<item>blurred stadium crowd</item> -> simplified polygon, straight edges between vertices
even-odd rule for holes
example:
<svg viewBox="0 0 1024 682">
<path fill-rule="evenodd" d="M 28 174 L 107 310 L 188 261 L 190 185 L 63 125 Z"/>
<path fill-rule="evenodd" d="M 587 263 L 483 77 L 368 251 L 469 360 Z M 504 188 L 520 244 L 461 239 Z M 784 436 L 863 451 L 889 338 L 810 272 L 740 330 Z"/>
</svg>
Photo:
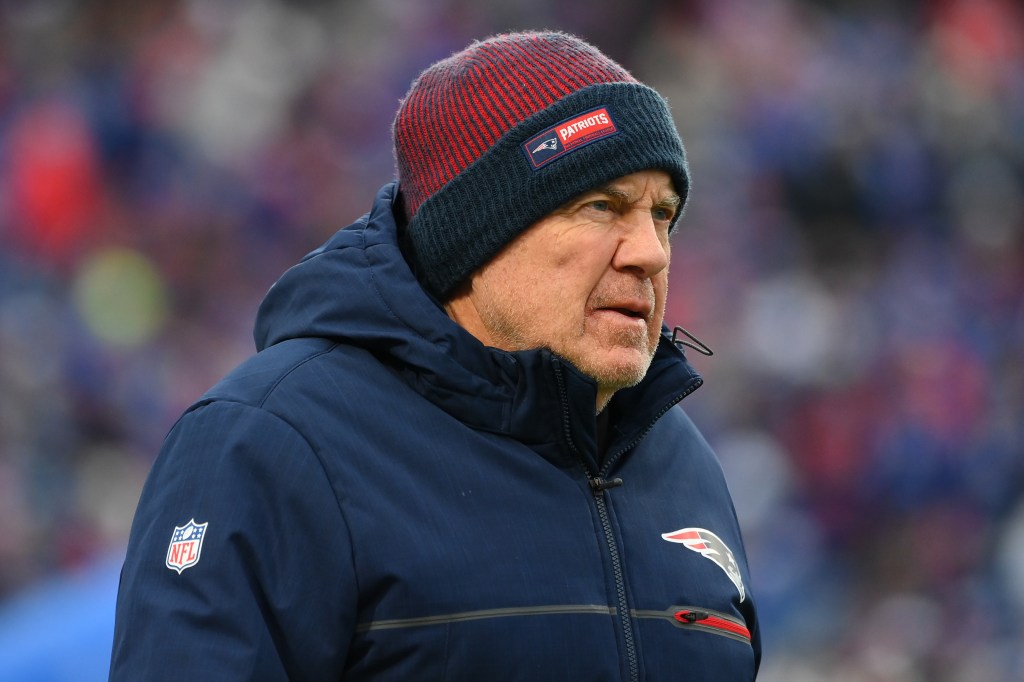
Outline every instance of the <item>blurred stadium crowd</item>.
<svg viewBox="0 0 1024 682">
<path fill-rule="evenodd" d="M 693 360 L 708 382 L 684 404 L 721 455 L 745 531 L 765 637 L 764 680 L 1024 680 L 1024 14 L 1015 0 L 940 0 L 900 3 L 775 0 L 439 2 L 107 1 L 33 0 L 0 5 L 0 603 L 44 578 L 73 571 L 123 547 L 140 488 L 165 432 L 184 408 L 252 349 L 250 330 L 258 300 L 283 270 L 367 208 L 376 188 L 391 179 L 390 123 L 399 99 L 419 70 L 477 37 L 512 28 L 562 28 L 590 39 L 668 97 L 689 152 L 695 188 L 674 248 L 667 322 L 684 325 L 717 351 Z"/>
</svg>

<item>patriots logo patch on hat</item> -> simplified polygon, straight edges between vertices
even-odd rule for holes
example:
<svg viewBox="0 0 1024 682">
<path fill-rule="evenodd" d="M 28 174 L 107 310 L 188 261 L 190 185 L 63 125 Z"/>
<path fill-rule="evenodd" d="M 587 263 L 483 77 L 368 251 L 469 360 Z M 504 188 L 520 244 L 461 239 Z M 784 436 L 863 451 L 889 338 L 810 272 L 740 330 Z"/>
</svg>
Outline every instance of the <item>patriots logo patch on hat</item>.
<svg viewBox="0 0 1024 682">
<path fill-rule="evenodd" d="M 522 147 L 533 169 L 537 170 L 573 151 L 596 141 L 618 134 L 619 130 L 608 107 L 602 106 L 565 120 L 532 137 Z"/>
<path fill-rule="evenodd" d="M 733 553 L 723 541 L 714 533 L 706 529 L 690 527 L 663 534 L 662 538 L 670 542 L 680 543 L 689 549 L 700 554 L 713 562 L 721 568 L 738 589 L 741 603 L 745 598 L 745 589 L 737 562 Z"/>
<path fill-rule="evenodd" d="M 179 575 L 186 569 L 197 564 L 200 558 L 203 541 L 209 522 L 198 524 L 192 519 L 183 526 L 176 526 L 173 532 L 164 564 L 170 569 L 177 571 Z"/>
</svg>

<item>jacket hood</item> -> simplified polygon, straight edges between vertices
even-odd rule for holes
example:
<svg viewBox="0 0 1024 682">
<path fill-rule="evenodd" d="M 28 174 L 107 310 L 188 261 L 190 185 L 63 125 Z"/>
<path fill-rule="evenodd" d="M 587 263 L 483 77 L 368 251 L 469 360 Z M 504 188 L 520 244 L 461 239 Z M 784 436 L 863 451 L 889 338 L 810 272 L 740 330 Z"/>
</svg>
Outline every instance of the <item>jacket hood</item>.
<svg viewBox="0 0 1024 682">
<path fill-rule="evenodd" d="M 525 428 L 535 420 L 537 406 L 552 401 L 569 404 L 582 423 L 593 424 L 597 385 L 567 362 L 545 349 L 509 352 L 487 347 L 451 320 L 419 283 L 401 252 L 395 215 L 396 182 L 381 188 L 369 213 L 336 234 L 284 274 L 271 288 L 259 307 L 254 334 L 258 351 L 292 338 L 321 337 L 366 349 L 398 372 L 419 393 L 469 425 L 492 431 L 513 433 L 527 440 L 544 437 Z M 702 382 L 681 353 L 664 335 L 650 372 L 641 385 L 617 393 L 612 406 L 626 393 L 651 402 L 650 409 L 663 411 Z"/>
</svg>

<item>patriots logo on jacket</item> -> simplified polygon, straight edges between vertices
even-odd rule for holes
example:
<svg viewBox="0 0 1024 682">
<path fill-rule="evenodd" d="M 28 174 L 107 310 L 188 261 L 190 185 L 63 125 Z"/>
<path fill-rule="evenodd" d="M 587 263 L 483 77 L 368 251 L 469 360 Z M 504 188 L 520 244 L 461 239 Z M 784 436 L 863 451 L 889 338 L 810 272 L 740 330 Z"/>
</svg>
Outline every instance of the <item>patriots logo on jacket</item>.
<svg viewBox="0 0 1024 682">
<path fill-rule="evenodd" d="M 714 533 L 706 529 L 690 527 L 661 535 L 664 540 L 682 544 L 689 549 L 700 554 L 713 562 L 721 568 L 738 589 L 741 603 L 745 598 L 745 589 L 737 562 L 733 553 L 725 543 Z"/>
</svg>

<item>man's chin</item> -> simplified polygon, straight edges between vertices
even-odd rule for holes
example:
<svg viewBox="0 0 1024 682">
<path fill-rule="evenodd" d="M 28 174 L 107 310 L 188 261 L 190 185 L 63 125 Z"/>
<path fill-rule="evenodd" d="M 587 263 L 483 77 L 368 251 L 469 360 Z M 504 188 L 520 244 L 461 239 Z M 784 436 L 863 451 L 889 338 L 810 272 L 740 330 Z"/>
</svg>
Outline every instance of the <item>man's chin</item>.
<svg viewBox="0 0 1024 682">
<path fill-rule="evenodd" d="M 634 386 L 641 382 L 649 369 L 652 358 L 647 352 L 634 349 L 616 349 L 602 357 L 588 358 L 587 362 L 576 365 L 580 370 L 595 380 L 602 389 L 615 391 Z"/>
</svg>

